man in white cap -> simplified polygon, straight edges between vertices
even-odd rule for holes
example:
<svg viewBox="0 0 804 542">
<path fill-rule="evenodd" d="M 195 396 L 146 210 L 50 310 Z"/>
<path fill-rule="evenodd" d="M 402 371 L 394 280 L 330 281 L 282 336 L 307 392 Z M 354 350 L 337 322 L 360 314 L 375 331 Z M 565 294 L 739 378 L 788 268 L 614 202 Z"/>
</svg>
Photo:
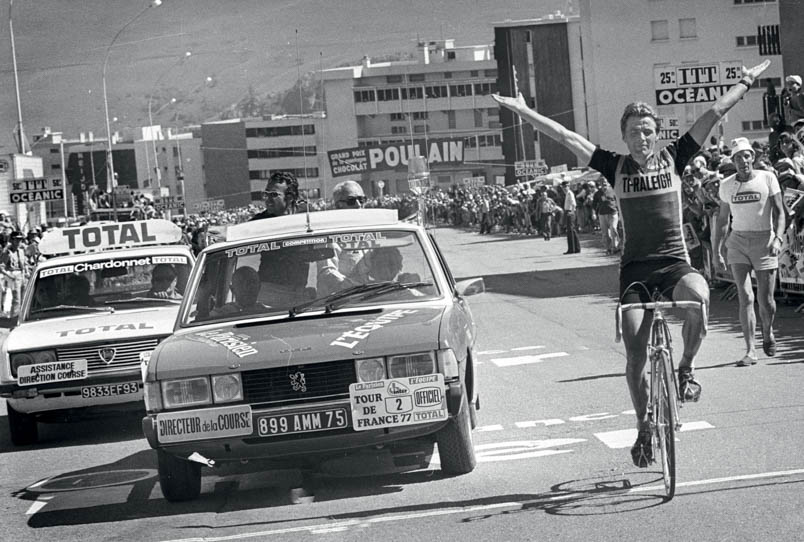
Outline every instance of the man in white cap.
<svg viewBox="0 0 804 542">
<path fill-rule="evenodd" d="M 655 289 L 674 300 L 696 301 L 709 305 L 709 287 L 704 277 L 691 267 L 689 253 L 684 239 L 682 215 L 682 174 L 687 163 L 700 149 L 714 126 L 748 91 L 770 64 L 769 59 L 751 69 L 741 67 L 742 78 L 710 106 L 680 138 L 657 150 L 660 119 L 653 107 L 643 101 L 627 104 L 620 121 L 621 136 L 629 153 L 621 154 L 604 150 L 581 135 L 528 107 L 523 96 L 507 97 L 493 94 L 492 98 L 574 153 L 580 165 L 587 165 L 603 174 L 616 191 L 624 233 L 620 273 L 620 298 L 623 303 L 650 301 L 650 294 Z M 638 437 L 630 452 L 635 465 L 645 468 L 653 461 L 652 440 L 647 414 L 649 387 L 647 372 L 647 346 L 652 315 L 648 311 L 632 310 L 623 315 L 623 336 L 626 353 L 626 378 L 637 419 Z M 682 400 L 695 401 L 700 397 L 701 386 L 693 377 L 693 362 L 705 334 L 704 320 L 699 311 L 689 310 L 686 315 L 683 329 L 684 349 L 679 364 L 679 386 Z M 634 288 L 636 282 L 644 284 L 645 288 Z"/>
<path fill-rule="evenodd" d="M 785 80 L 785 88 L 782 94 L 782 98 L 784 107 L 785 121 L 786 124 L 792 126 L 798 121 L 804 119 L 804 93 L 802 93 L 802 78 L 798 75 L 788 75 Z"/>
<path fill-rule="evenodd" d="M 739 300 L 740 321 L 746 346 L 746 354 L 737 362 L 737 366 L 749 366 L 758 362 L 754 341 L 756 322 L 751 274 L 752 269 L 756 276 L 758 300 L 764 353 L 771 358 L 776 352 L 776 343 L 772 327 L 775 315 L 774 286 L 785 226 L 785 215 L 781 189 L 774 173 L 753 168 L 754 149 L 746 138 L 740 137 L 733 141 L 731 157 L 738 171 L 722 181 L 719 188 L 720 207 L 717 224 L 715 249 L 720 265 L 724 268 L 727 260 L 737 288 Z M 723 247 L 728 250 L 724 256 Z"/>
</svg>

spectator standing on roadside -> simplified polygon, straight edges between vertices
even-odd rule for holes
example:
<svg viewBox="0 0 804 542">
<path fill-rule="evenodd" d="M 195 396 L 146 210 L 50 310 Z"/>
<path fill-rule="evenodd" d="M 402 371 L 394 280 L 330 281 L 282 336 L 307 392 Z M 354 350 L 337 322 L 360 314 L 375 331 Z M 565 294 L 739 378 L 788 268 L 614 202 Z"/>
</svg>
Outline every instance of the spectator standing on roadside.
<svg viewBox="0 0 804 542">
<path fill-rule="evenodd" d="M 561 185 L 565 193 L 565 198 L 563 203 L 564 217 L 564 222 L 567 239 L 567 251 L 563 254 L 571 254 L 580 253 L 580 243 L 576 227 L 576 217 L 577 205 L 575 195 L 573 191 L 569 185 L 569 181 L 564 180 Z"/>
<path fill-rule="evenodd" d="M 755 272 L 764 353 L 771 358 L 776 354 L 776 343 L 772 328 L 776 309 L 774 297 L 774 287 L 785 227 L 785 211 L 780 187 L 775 175 L 770 172 L 753 169 L 754 151 L 746 138 L 735 138 L 733 145 L 733 152 L 737 173 L 721 181 L 719 192 L 721 203 L 718 219 L 716 253 L 719 263 L 723 266 L 728 262 L 738 292 L 741 327 L 746 345 L 746 355 L 737 362 L 737 366 L 748 366 L 756 363 L 755 337 L 756 317 L 754 310 L 754 296 L 751 278 L 751 270 Z M 725 245 L 728 252 L 725 256 L 722 249 Z"/>
<path fill-rule="evenodd" d="M 798 75 L 788 75 L 785 80 L 786 85 L 782 93 L 782 99 L 784 110 L 786 124 L 792 126 L 798 121 L 804 119 L 804 93 L 802 93 L 802 78 Z"/>
<path fill-rule="evenodd" d="M 18 314 L 26 276 L 26 267 L 27 269 L 25 250 L 22 248 L 21 243 L 24 237 L 20 231 L 15 231 L 11 234 L 9 242 L 0 254 L 0 273 L 5 276 L 6 286 L 0 307 L 4 309 L 7 303 L 6 296 L 10 296 L 10 309 L 9 314 L 12 318 Z"/>
<path fill-rule="evenodd" d="M 616 198 L 614 190 L 605 178 L 601 178 L 600 183 L 600 187 L 595 193 L 593 197 L 593 205 L 599 219 L 602 238 L 607 254 L 615 254 L 620 252 L 620 242 L 618 230 L 619 222 L 619 215 Z"/>
<path fill-rule="evenodd" d="M 553 199 L 548 196 L 547 186 L 542 186 L 540 189 L 538 198 L 536 202 L 536 210 L 537 210 L 541 233 L 545 241 L 550 241 L 552 234 L 552 222 L 554 210 L 556 209 L 557 205 Z"/>
</svg>

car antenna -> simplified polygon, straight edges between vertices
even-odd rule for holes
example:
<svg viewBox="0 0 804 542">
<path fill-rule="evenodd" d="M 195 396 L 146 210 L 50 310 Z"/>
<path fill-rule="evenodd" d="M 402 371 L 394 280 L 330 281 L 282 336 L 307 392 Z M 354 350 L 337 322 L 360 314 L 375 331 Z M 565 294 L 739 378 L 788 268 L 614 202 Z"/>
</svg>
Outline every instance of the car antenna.
<svg viewBox="0 0 804 542">
<path fill-rule="evenodd" d="M 298 29 L 295 29 L 296 60 L 297 68 L 297 83 L 299 87 L 299 92 L 300 108 L 299 113 L 302 119 L 304 119 L 304 102 L 300 69 L 301 61 L 298 40 Z M 302 122 L 301 134 L 302 138 L 303 166 L 305 183 L 306 185 L 307 171 L 307 163 L 305 139 L 305 129 L 304 122 Z M 306 219 L 307 234 L 313 231 L 311 226 L 310 217 L 310 204 L 306 197 L 305 201 Z"/>
</svg>

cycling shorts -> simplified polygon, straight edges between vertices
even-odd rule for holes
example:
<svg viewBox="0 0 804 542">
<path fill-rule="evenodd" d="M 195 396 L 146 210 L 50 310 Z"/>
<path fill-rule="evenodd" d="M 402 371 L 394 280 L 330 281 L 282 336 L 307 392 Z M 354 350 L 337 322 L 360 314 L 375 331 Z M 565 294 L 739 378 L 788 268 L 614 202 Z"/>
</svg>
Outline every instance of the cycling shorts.
<svg viewBox="0 0 804 542">
<path fill-rule="evenodd" d="M 645 261 L 632 261 L 620 269 L 620 295 L 621 303 L 650 302 L 652 293 L 656 288 L 667 298 L 672 300 L 673 290 L 677 283 L 685 276 L 690 273 L 700 273 L 685 261 L 673 258 Z M 642 282 L 648 290 L 639 285 L 633 285 L 626 293 L 626 288 L 634 282 Z"/>
</svg>

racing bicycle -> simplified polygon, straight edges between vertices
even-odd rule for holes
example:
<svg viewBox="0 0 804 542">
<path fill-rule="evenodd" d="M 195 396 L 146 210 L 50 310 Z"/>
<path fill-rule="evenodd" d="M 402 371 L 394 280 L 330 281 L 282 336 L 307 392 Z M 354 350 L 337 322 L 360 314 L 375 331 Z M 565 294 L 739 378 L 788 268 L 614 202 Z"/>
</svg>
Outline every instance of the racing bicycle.
<svg viewBox="0 0 804 542">
<path fill-rule="evenodd" d="M 697 309 L 701 311 L 704 333 L 707 326 L 707 308 L 704 303 L 695 301 L 665 301 L 657 288 L 651 296 L 651 302 L 618 304 L 616 312 L 616 343 L 622 339 L 622 313 L 631 310 L 649 310 L 653 312 L 647 351 L 650 364 L 648 419 L 653 449 L 653 462 L 658 456 L 661 460 L 666 502 L 671 500 L 675 493 L 676 473 L 675 432 L 680 430 L 679 411 L 681 400 L 672 354 L 672 338 L 663 311 L 672 308 Z M 642 283 L 636 282 L 629 286 L 626 291 L 637 284 L 648 290 Z"/>
</svg>

